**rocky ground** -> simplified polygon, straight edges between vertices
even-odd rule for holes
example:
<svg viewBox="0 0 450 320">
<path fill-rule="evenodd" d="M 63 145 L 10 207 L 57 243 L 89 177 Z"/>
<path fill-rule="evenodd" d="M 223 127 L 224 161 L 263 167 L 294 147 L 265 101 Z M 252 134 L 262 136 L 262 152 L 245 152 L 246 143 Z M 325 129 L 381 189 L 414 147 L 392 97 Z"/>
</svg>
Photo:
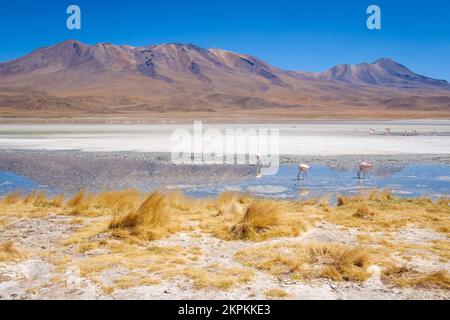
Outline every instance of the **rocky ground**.
<svg viewBox="0 0 450 320">
<path fill-rule="evenodd" d="M 158 272 L 148 273 L 149 277 L 156 279 L 155 283 L 142 285 L 138 283 L 107 290 L 104 288 L 114 279 L 124 275 L 124 270 L 119 267 L 111 267 L 101 272 L 101 283 L 82 275 L 76 262 L 101 253 L 92 251 L 81 253 L 73 246 L 60 245 L 68 236 L 80 229 L 82 225 L 74 225 L 72 217 L 54 215 L 33 218 L 12 218 L 1 226 L 0 242 L 13 240 L 16 247 L 27 254 L 26 258 L 20 261 L 0 262 L 0 299 L 206 299 L 259 299 L 274 298 L 297 299 L 450 299 L 450 291 L 436 288 L 402 288 L 381 282 L 379 266 L 372 266 L 372 276 L 364 283 L 344 282 L 337 282 L 325 279 L 306 281 L 294 280 L 288 277 L 277 276 L 252 268 L 244 266 L 235 260 L 235 254 L 242 249 L 277 244 L 321 242 L 338 243 L 349 245 L 357 244 L 358 231 L 351 229 L 344 229 L 328 223 L 321 223 L 297 237 L 274 239 L 256 243 L 244 241 L 225 241 L 197 231 L 192 233 L 182 232 L 161 240 L 155 241 L 150 245 L 163 248 L 174 247 L 186 249 L 199 248 L 201 254 L 196 261 L 190 261 L 190 267 L 202 272 L 215 267 L 247 270 L 253 274 L 251 281 L 243 283 L 238 282 L 228 288 L 218 288 L 214 286 L 201 288 L 196 287 L 193 278 L 184 276 L 164 277 Z M 393 237 L 402 242 L 423 243 L 433 240 L 448 240 L 444 235 L 430 231 L 411 227 L 403 230 Z M 428 257 L 410 261 L 422 270 L 439 269 L 450 270 L 450 264 Z M 59 263 L 54 259 L 68 257 L 68 263 L 61 269 Z M 96 219 L 84 220 L 83 225 L 88 224 Z M 180 258 L 184 258 L 180 252 Z"/>
</svg>

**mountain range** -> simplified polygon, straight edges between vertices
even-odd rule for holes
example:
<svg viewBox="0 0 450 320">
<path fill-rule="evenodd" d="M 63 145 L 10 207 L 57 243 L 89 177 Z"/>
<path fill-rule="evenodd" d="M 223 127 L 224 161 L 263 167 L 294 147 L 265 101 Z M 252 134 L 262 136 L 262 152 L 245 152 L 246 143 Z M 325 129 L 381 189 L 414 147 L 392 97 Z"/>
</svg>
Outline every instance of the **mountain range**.
<svg viewBox="0 0 450 320">
<path fill-rule="evenodd" d="M 175 43 L 137 47 L 107 43 L 87 45 L 75 40 L 70 40 L 52 46 L 38 49 L 23 57 L 0 64 L 0 112 L 2 117 L 105 117 L 179 119 L 196 118 L 257 120 L 261 119 L 340 118 L 448 118 L 450 114 L 450 84 L 446 81 L 429 78 L 415 73 L 403 65 L 389 58 L 381 58 L 371 63 L 337 65 L 323 73 L 283 70 L 255 57 L 220 49 L 205 49 L 195 45 Z"/>
</svg>

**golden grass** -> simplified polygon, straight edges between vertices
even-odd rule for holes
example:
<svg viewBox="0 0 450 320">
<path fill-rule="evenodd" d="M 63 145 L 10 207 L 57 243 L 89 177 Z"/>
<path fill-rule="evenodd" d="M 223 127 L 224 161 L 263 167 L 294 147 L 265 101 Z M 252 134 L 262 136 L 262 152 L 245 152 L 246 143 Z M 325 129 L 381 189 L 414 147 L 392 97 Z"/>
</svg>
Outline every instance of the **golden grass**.
<svg viewBox="0 0 450 320">
<path fill-rule="evenodd" d="M 450 276 L 448 272 L 449 271 L 440 271 L 429 274 L 424 275 L 411 280 L 411 285 L 424 288 L 440 288 L 448 290 L 450 290 Z"/>
<path fill-rule="evenodd" d="M 114 231 L 116 235 L 120 236 L 129 235 L 147 240 L 155 240 L 184 229 L 182 223 L 179 217 L 181 212 L 185 214 L 189 209 L 182 204 L 185 202 L 184 196 L 177 192 L 166 192 L 156 191 L 151 194 L 140 206 L 136 211 L 132 211 L 124 214 L 114 216 L 109 225 L 109 229 Z"/>
<path fill-rule="evenodd" d="M 63 195 L 56 195 L 50 202 L 52 206 L 59 208 L 63 207 L 65 203 L 65 196 Z"/>
<path fill-rule="evenodd" d="M 44 206 L 48 204 L 48 200 L 46 195 L 44 192 L 40 191 L 34 191 L 30 193 L 25 197 L 23 202 L 26 204 L 31 204 L 37 206 Z"/>
<path fill-rule="evenodd" d="M 252 239 L 256 238 L 258 233 L 262 233 L 275 226 L 279 225 L 282 218 L 283 212 L 281 205 L 269 200 L 254 200 L 246 210 L 240 223 L 233 226 L 230 230 L 235 239 Z"/>
<path fill-rule="evenodd" d="M 200 219 L 200 226 L 203 231 L 210 233 L 219 238 L 226 240 L 239 240 L 262 241 L 271 238 L 287 236 L 297 236 L 308 227 L 307 214 L 303 211 L 304 207 L 297 202 L 293 201 L 283 201 L 268 199 L 259 199 L 235 193 L 228 192 L 223 194 L 216 199 L 211 200 L 204 210 L 204 214 Z"/>
<path fill-rule="evenodd" d="M 338 206 L 329 212 L 322 212 L 321 217 L 328 222 L 368 232 L 375 231 L 392 231 L 401 229 L 411 225 L 418 227 L 432 230 L 450 235 L 450 208 L 446 200 L 433 201 L 429 198 L 403 199 L 394 197 L 389 190 L 374 190 L 368 193 L 354 196 L 338 196 Z"/>
<path fill-rule="evenodd" d="M 229 268 L 216 265 L 211 265 L 204 268 L 197 268 L 189 267 L 184 269 L 180 272 L 174 274 L 182 275 L 192 279 L 194 287 L 197 289 L 212 288 L 212 289 L 227 290 L 237 285 L 249 283 L 253 277 L 253 272 L 247 269 L 239 268 Z"/>
<path fill-rule="evenodd" d="M 370 218 L 375 216 L 376 214 L 376 212 L 368 207 L 365 203 L 361 203 L 354 214 L 355 217 L 363 219 L 370 219 Z"/>
<path fill-rule="evenodd" d="M 430 273 L 419 272 L 415 270 L 409 268 L 403 267 L 392 267 L 383 272 L 383 279 L 385 282 L 394 284 L 401 287 L 414 287 L 430 289 L 435 289 L 433 288 L 441 289 L 450 290 L 450 277 L 449 272 L 445 270 L 437 271 Z"/>
<path fill-rule="evenodd" d="M 23 198 L 20 192 L 19 191 L 15 191 L 15 192 L 10 193 L 5 196 L 1 199 L 1 202 L 3 206 L 9 206 L 17 204 L 21 202 L 23 202 Z"/>
<path fill-rule="evenodd" d="M 367 269 L 370 263 L 382 267 L 382 280 L 390 285 L 448 289 L 448 273 L 439 270 L 428 273 L 408 269 L 402 270 L 402 265 L 418 257 L 444 263 L 450 260 L 449 223 L 449 203 L 446 198 L 435 201 L 425 198 L 407 200 L 393 197 L 389 191 L 375 191 L 351 197 L 339 195 L 337 207 L 331 207 L 325 199 L 312 199 L 305 201 L 296 201 L 254 198 L 247 195 L 227 191 L 216 198 L 194 200 L 186 197 L 180 193 L 156 191 L 145 197 L 136 189 L 93 194 L 82 191 L 67 201 L 62 194 L 51 199 L 38 191 L 25 196 L 15 192 L 0 199 L 0 217 L 8 220 L 12 217 L 33 218 L 50 214 L 75 215 L 68 224 L 78 229 L 62 240 L 65 252 L 58 248 L 41 254 L 61 272 L 70 266 L 79 266 L 82 276 L 97 283 L 109 293 L 116 289 L 155 284 L 159 281 L 178 277 L 191 279 L 195 289 L 206 288 L 224 290 L 253 281 L 253 268 L 279 276 L 305 281 L 320 279 L 361 282 L 366 280 L 370 275 Z M 246 243 L 247 248 L 236 253 L 235 259 L 244 266 L 203 265 L 201 248 L 191 248 L 158 246 L 150 241 L 167 237 L 179 232 L 190 232 L 191 237 L 204 237 L 205 233 L 224 240 L 262 241 L 284 237 L 296 237 L 317 222 L 327 222 L 355 232 L 359 246 L 346 246 L 330 243 Z M 428 229 L 440 233 L 435 241 L 424 241 L 420 243 L 396 241 L 395 236 L 397 231 L 408 227 Z M 11 244 L 5 245 L 0 254 L 0 261 L 16 261 L 24 255 Z M 103 283 L 102 273 L 109 270 L 118 271 L 112 283 Z M 285 298 L 283 291 L 273 290 L 266 293 L 267 298 Z M 431 232 L 432 240 L 437 236 Z"/>
<path fill-rule="evenodd" d="M 0 262 L 16 262 L 21 260 L 25 258 L 25 254 L 23 252 L 16 248 L 13 241 L 9 241 L 4 243 L 0 243 Z"/>
<path fill-rule="evenodd" d="M 157 279 L 143 275 L 127 275 L 129 276 L 124 276 L 116 278 L 113 280 L 114 284 L 114 288 L 112 289 L 126 289 L 141 286 L 153 286 L 160 283 L 161 281 Z"/>
<path fill-rule="evenodd" d="M 306 216 L 313 211 L 323 210 L 323 204 L 314 209 L 312 205 L 289 201 L 255 199 L 249 196 L 230 192 L 226 192 L 215 199 L 197 200 L 188 198 L 178 192 L 168 192 L 156 191 L 145 199 L 137 190 L 129 190 L 114 192 L 102 192 L 98 194 L 93 194 L 82 190 L 71 198 L 65 204 L 65 198 L 61 195 L 49 200 L 42 192 L 34 192 L 24 198 L 16 192 L 0 199 L 0 215 L 9 215 L 27 217 L 38 217 L 48 214 L 70 215 L 80 217 L 111 217 L 109 229 L 115 236 L 130 239 L 153 240 L 162 238 L 179 231 L 188 231 L 197 226 L 203 231 L 223 239 L 232 240 L 250 240 L 259 241 L 273 237 L 296 236 L 306 229 L 308 225 Z M 304 209 L 309 206 L 309 211 Z"/>
<path fill-rule="evenodd" d="M 203 288 L 210 287 L 226 289 L 235 284 L 238 279 L 248 279 L 248 275 L 238 270 L 232 272 L 224 267 L 216 270 L 208 270 L 207 274 L 202 269 L 189 266 L 189 261 L 194 261 L 199 253 L 196 248 L 184 248 L 176 246 L 167 247 L 139 245 L 116 241 L 111 241 L 103 246 L 103 252 L 93 253 L 87 256 L 78 257 L 72 264 L 80 270 L 81 276 L 89 279 L 104 289 L 106 293 L 111 293 L 116 289 L 124 289 L 142 286 L 151 286 L 159 283 L 163 280 L 179 277 L 190 278 L 196 288 Z M 120 275 L 113 278 L 114 286 L 104 282 L 102 275 L 105 271 Z"/>
<path fill-rule="evenodd" d="M 308 280 L 324 278 L 336 281 L 365 281 L 369 276 L 367 269 L 370 263 L 370 257 L 366 251 L 362 248 L 355 248 L 334 244 L 316 243 L 318 244 L 296 244 L 279 244 L 268 246 L 261 246 L 257 248 L 252 248 L 239 251 L 236 255 L 236 259 L 245 265 L 269 272 L 278 276 L 283 275 L 299 280 Z"/>
<path fill-rule="evenodd" d="M 82 206 L 85 200 L 86 194 L 87 193 L 83 190 L 81 190 L 70 199 L 68 200 L 67 205 L 69 207 L 74 208 L 78 208 Z"/>
<path fill-rule="evenodd" d="M 48 200 L 44 193 L 35 192 L 23 198 L 18 192 L 7 195 L 0 200 L 0 214 L 38 216 L 48 213 L 52 213 L 90 217 L 111 216 L 110 230 L 119 237 L 132 236 L 147 240 L 158 239 L 182 230 L 189 230 L 188 226 L 197 226 L 203 231 L 225 240 L 244 240 L 259 241 L 276 237 L 297 236 L 311 225 L 320 220 L 364 231 L 391 231 L 400 229 L 412 224 L 424 228 L 450 235 L 450 207 L 446 198 L 434 202 L 426 198 L 408 200 L 396 198 L 388 191 L 372 191 L 366 194 L 354 196 L 338 196 L 338 207 L 332 208 L 324 199 L 311 199 L 303 202 L 297 201 L 266 199 L 256 199 L 249 196 L 233 192 L 226 192 L 214 199 L 206 199 L 196 200 L 188 198 L 177 192 L 155 192 L 145 199 L 139 191 L 133 190 L 92 194 L 82 190 L 65 203 L 62 195 Z"/>
<path fill-rule="evenodd" d="M 49 211 L 62 206 L 63 196 L 57 196 L 52 199 L 48 199 L 47 195 L 43 192 L 39 191 L 35 191 L 23 196 L 20 192 L 14 192 L 7 195 L 0 199 L 0 215 L 7 216 L 26 217 L 33 218 L 45 216 L 53 212 Z"/>
<path fill-rule="evenodd" d="M 272 299 L 282 299 L 288 297 L 288 295 L 284 290 L 278 289 L 270 289 L 272 290 L 268 290 L 265 295 L 266 295 L 267 298 Z"/>
</svg>

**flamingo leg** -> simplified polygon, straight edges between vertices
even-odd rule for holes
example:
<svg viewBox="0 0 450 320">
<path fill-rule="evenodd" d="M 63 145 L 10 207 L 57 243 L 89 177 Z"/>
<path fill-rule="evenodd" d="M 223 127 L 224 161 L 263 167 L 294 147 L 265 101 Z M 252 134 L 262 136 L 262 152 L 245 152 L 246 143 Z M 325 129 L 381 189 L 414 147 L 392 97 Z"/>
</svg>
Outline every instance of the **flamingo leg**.
<svg viewBox="0 0 450 320">
<path fill-rule="evenodd" d="M 300 180 L 301 171 L 299 171 L 297 178 L 297 180 Z"/>
<path fill-rule="evenodd" d="M 359 180 L 360 179 L 361 179 L 360 173 L 361 175 L 361 170 L 357 172 L 359 173 L 357 175 Z"/>
</svg>

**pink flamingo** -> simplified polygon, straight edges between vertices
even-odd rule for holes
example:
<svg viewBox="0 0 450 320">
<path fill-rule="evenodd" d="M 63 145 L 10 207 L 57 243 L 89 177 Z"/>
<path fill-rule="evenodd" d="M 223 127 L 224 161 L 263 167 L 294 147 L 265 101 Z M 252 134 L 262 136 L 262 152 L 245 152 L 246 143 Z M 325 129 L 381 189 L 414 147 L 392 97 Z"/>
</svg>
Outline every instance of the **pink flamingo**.
<svg viewBox="0 0 450 320">
<path fill-rule="evenodd" d="M 364 173 L 363 178 L 364 180 L 366 177 L 366 173 L 368 174 L 369 171 L 374 167 L 373 164 L 367 161 L 362 161 L 359 165 L 360 170 L 358 172 L 358 179 L 361 179 L 361 173 Z"/>
<path fill-rule="evenodd" d="M 300 180 L 300 175 L 303 174 L 303 180 L 306 180 L 308 177 L 308 172 L 311 168 L 312 167 L 306 164 L 300 164 L 299 167 L 299 171 L 297 180 Z"/>
</svg>

